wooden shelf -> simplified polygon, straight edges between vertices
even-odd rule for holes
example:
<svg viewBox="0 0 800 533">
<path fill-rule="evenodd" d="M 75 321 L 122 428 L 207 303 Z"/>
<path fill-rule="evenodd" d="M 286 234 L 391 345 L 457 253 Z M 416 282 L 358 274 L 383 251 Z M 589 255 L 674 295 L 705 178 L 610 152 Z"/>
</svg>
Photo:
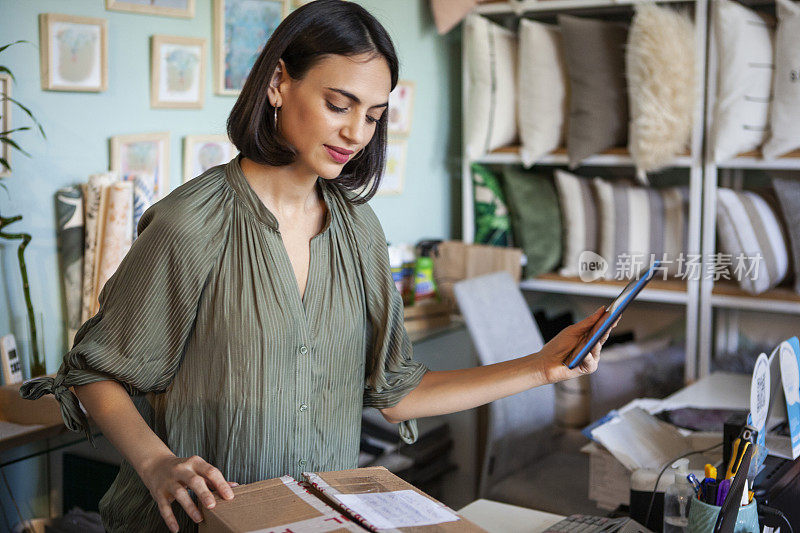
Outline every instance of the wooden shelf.
<svg viewBox="0 0 800 533">
<path fill-rule="evenodd" d="M 715 307 L 734 309 L 780 313 L 800 314 L 800 295 L 789 288 L 778 287 L 758 295 L 753 295 L 742 290 L 735 282 L 723 281 L 716 281 L 713 286 L 711 298 L 711 305 Z"/>
<path fill-rule="evenodd" d="M 552 273 L 547 273 L 531 279 L 524 280 L 519 284 L 522 290 L 563 294 L 573 294 L 583 296 L 606 297 L 611 298 L 616 297 L 628 281 L 610 280 L 599 280 L 591 282 L 585 282 L 576 277 L 567 277 Z M 679 280 L 671 280 L 653 279 L 637 298 L 638 301 L 646 301 L 673 304 L 686 304 L 688 299 L 687 286 L 686 282 Z"/>
<path fill-rule="evenodd" d="M 634 163 L 627 148 L 617 147 L 589 157 L 582 161 L 580 166 L 633 166 Z M 520 146 L 508 146 L 499 148 L 473 160 L 473 162 L 489 164 L 521 164 Z M 562 147 L 539 159 L 534 165 L 568 165 L 567 149 Z M 686 152 L 674 160 L 672 167 L 689 167 L 692 163 L 690 155 Z M 549 2 L 554 2 L 559 0 L 542 0 Z"/>
<path fill-rule="evenodd" d="M 474 11 L 482 15 L 521 14 L 529 12 L 546 11 L 564 11 L 594 8 L 609 8 L 632 5 L 649 0 L 524 0 L 516 1 L 492 1 L 478 4 Z M 683 3 L 691 2 L 695 0 L 657 0 L 661 3 Z"/>
<path fill-rule="evenodd" d="M 739 154 L 737 157 L 717 164 L 719 168 L 765 169 L 780 170 L 784 169 L 789 170 L 800 170 L 800 149 L 788 153 L 775 159 L 765 160 L 760 150 L 752 151 Z"/>
</svg>

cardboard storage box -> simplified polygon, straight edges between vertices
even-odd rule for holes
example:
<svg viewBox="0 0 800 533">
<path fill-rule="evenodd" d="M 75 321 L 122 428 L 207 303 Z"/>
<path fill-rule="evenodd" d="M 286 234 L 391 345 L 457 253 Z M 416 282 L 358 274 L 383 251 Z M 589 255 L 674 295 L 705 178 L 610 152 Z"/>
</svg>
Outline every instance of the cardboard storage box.
<svg viewBox="0 0 800 533">
<path fill-rule="evenodd" d="M 204 520 L 199 527 L 199 533 L 309 533 L 359 531 L 382 531 L 418 533 L 455 531 L 464 532 L 485 532 L 480 527 L 458 515 L 454 511 L 393 474 L 384 467 L 369 467 L 351 470 L 303 474 L 307 481 L 301 483 L 289 476 L 263 481 L 234 488 L 234 500 L 224 500 L 217 496 L 217 504 L 213 510 L 203 509 Z"/>
<path fill-rule="evenodd" d="M 9 449 L 31 442 L 51 437 L 67 431 L 62 420 L 61 410 L 58 403 L 54 397 L 50 395 L 44 396 L 34 402 L 21 398 L 19 390 L 22 383 L 0 386 L 0 452 Z"/>
<path fill-rule="evenodd" d="M 358 532 L 363 533 L 364 529 L 310 493 L 291 476 L 277 478 L 235 487 L 233 500 L 223 500 L 217 496 L 217 504 L 214 509 L 202 509 L 204 519 L 199 526 L 199 533 L 241 533 L 255 531 L 262 533 Z"/>
<path fill-rule="evenodd" d="M 432 301 L 431 300 L 404 307 L 404 325 L 408 333 L 414 333 L 429 330 L 446 326 L 451 322 L 451 308 L 448 304 Z"/>
<path fill-rule="evenodd" d="M 341 510 L 370 531 L 385 531 L 417 533 L 454 531 L 465 532 L 486 532 L 482 528 L 460 516 L 451 509 L 395 475 L 382 466 L 376 466 L 350 470 L 303 474 L 312 492 L 333 506 Z M 415 523 L 419 524 L 426 521 L 431 525 L 408 525 Z"/>
<path fill-rule="evenodd" d="M 445 241 L 438 244 L 433 257 L 434 265 L 434 277 L 438 287 L 442 301 L 454 309 L 458 309 L 453 292 L 453 285 L 459 281 L 500 271 L 507 271 L 515 282 L 519 283 L 522 271 L 522 251 L 518 248 L 504 247 L 476 244 L 469 244 L 459 241 Z"/>
</svg>

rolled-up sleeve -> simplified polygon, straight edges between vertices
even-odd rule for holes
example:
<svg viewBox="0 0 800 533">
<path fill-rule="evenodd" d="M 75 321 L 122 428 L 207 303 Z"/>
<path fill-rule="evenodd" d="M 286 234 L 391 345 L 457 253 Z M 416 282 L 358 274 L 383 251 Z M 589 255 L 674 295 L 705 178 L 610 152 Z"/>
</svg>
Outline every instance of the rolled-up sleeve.
<svg viewBox="0 0 800 533">
<path fill-rule="evenodd" d="M 209 256 L 212 237 L 202 234 L 202 213 L 177 213 L 165 204 L 156 204 L 143 215 L 139 225 L 139 236 L 100 294 L 98 313 L 82 325 L 76 335 L 72 349 L 67 353 L 56 376 L 37 378 L 26 383 L 21 390 L 22 397 L 35 399 L 52 392 L 60 404 L 65 425 L 71 430 L 89 432 L 87 419 L 70 387 L 106 380 L 117 380 L 131 395 L 165 391 L 178 370 L 190 332 L 194 324 L 201 295 L 211 271 Z"/>
<path fill-rule="evenodd" d="M 380 409 L 394 406 L 419 385 L 428 368 L 423 364 L 413 359 L 413 347 L 404 326 L 402 299 L 394 284 L 389 266 L 388 252 L 384 233 L 376 216 L 369 210 L 365 219 L 370 245 L 365 254 L 364 276 L 366 289 L 367 315 L 372 334 L 367 354 L 364 399 L 364 406 Z M 406 443 L 414 443 L 418 436 L 416 420 L 412 419 L 399 423 L 399 433 Z"/>
</svg>

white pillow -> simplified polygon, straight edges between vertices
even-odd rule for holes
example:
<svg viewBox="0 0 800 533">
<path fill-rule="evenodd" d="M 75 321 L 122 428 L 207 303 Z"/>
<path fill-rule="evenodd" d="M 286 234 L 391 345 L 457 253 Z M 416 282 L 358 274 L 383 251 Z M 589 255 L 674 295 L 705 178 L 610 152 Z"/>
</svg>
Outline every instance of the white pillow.
<svg viewBox="0 0 800 533">
<path fill-rule="evenodd" d="M 465 134 L 468 157 L 475 158 L 499 147 L 515 143 L 517 139 L 517 123 L 516 118 L 517 38 L 513 32 L 478 15 L 470 15 L 466 22 L 465 41 L 468 75 L 466 130 Z"/>
<path fill-rule="evenodd" d="M 554 174 L 556 189 L 558 194 L 562 221 L 562 266 L 558 273 L 564 276 L 578 276 L 580 272 L 580 256 L 585 251 L 598 252 L 599 236 L 599 225 L 597 211 L 597 204 L 590 179 L 577 176 L 557 168 Z"/>
<path fill-rule="evenodd" d="M 629 134 L 629 150 L 636 165 L 638 179 L 646 183 L 646 172 L 657 170 L 666 165 L 686 149 L 691 136 L 696 90 L 695 36 L 693 23 L 689 16 L 651 3 L 638 4 L 630 29 L 626 51 L 626 65 L 630 111 Z"/>
<path fill-rule="evenodd" d="M 751 191 L 736 191 L 720 187 L 717 191 L 717 229 L 719 237 L 718 251 L 731 256 L 729 264 L 726 257 L 726 263 L 730 270 L 732 279 L 736 279 L 742 289 L 752 294 L 759 294 L 778 285 L 787 276 L 789 263 L 787 242 L 779 221 L 779 216 L 762 197 Z"/>
<path fill-rule="evenodd" d="M 770 130 L 771 136 L 763 148 L 764 158 L 775 158 L 800 147 L 800 5 L 790 0 L 777 0 L 778 25 L 776 34 L 775 55 L 775 70 Z"/>
<path fill-rule="evenodd" d="M 734 157 L 740 153 L 758 149 L 765 140 L 768 128 L 768 120 L 773 71 L 773 30 L 769 19 L 731 0 L 716 0 L 713 29 L 715 35 L 718 60 L 718 85 L 713 132 L 715 161 L 719 163 Z"/>
<path fill-rule="evenodd" d="M 564 139 L 568 113 L 568 79 L 565 66 L 560 31 L 558 27 L 544 24 L 521 18 L 519 30 L 518 98 L 517 105 L 522 164 L 528 168 L 543 156 L 564 145 Z"/>
</svg>

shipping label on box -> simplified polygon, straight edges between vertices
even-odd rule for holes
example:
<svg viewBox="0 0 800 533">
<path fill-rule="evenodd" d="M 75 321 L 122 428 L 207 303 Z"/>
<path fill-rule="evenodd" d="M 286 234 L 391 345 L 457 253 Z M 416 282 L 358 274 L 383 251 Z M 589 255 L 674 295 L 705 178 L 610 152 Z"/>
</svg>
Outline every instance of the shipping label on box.
<svg viewBox="0 0 800 533">
<path fill-rule="evenodd" d="M 383 467 L 368 467 L 358 469 L 332 472 L 302 473 L 312 491 L 371 531 L 423 533 L 427 531 L 485 532 L 482 528 L 458 515 L 454 511 L 398 477 Z"/>
</svg>

